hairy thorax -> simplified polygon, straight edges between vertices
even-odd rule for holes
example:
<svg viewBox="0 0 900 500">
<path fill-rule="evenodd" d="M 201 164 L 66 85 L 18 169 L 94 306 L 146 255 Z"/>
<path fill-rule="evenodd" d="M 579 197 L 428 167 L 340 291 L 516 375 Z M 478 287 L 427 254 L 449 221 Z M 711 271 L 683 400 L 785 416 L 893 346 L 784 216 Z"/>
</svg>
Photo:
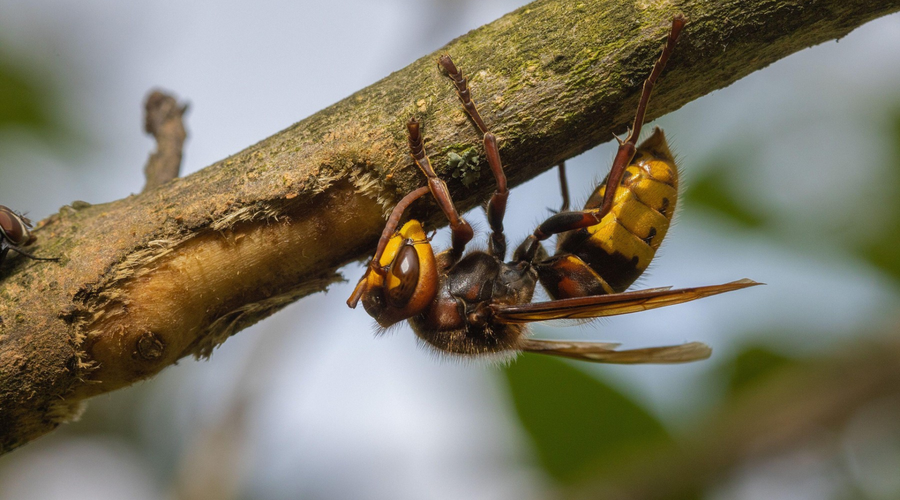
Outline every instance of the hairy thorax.
<svg viewBox="0 0 900 500">
<path fill-rule="evenodd" d="M 503 305 L 524 304 L 531 301 L 537 279 L 536 270 L 528 263 L 505 263 L 485 252 L 477 251 L 468 254 L 446 272 L 435 300 L 423 313 L 409 320 L 414 331 L 424 341 L 442 351 L 471 355 L 515 350 L 524 332 L 523 325 L 499 323 L 493 320 L 491 305 Z M 439 265 L 445 254 L 438 256 Z"/>
</svg>

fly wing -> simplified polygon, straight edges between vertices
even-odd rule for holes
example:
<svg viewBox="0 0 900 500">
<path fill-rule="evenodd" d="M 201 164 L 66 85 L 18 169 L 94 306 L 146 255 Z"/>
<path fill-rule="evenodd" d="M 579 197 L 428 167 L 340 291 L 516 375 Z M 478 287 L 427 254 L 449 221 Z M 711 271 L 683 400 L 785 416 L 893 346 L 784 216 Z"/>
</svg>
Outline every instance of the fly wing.
<svg viewBox="0 0 900 500">
<path fill-rule="evenodd" d="M 635 349 L 618 351 L 614 350 L 615 344 L 585 342 L 551 341 L 527 339 L 522 341 L 521 350 L 528 352 L 532 352 L 564 357 L 578 360 L 602 363 L 621 364 L 645 364 L 649 363 L 662 364 L 684 363 L 706 359 L 710 357 L 712 350 L 708 345 L 698 342 L 693 342 L 680 345 Z"/>
<path fill-rule="evenodd" d="M 493 305 L 494 320 L 507 323 L 522 323 L 561 319 L 576 319 L 593 318 L 625 314 L 663 307 L 690 301 L 718 294 L 762 284 L 748 279 L 744 279 L 720 285 L 678 289 L 659 288 L 614 294 L 570 298 L 551 301 L 516 305 Z"/>
</svg>

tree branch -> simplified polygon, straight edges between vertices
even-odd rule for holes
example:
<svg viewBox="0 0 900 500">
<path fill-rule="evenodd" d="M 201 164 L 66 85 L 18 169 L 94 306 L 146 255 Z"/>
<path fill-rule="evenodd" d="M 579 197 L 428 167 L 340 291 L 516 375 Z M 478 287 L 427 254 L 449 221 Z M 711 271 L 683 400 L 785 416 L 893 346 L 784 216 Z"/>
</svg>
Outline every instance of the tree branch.
<svg viewBox="0 0 900 500">
<path fill-rule="evenodd" d="M 187 354 L 204 355 L 230 335 L 303 296 L 321 290 L 340 278 L 336 270 L 346 263 L 370 255 L 384 223 L 383 210 L 423 182 L 406 153 L 405 122 L 412 114 L 422 119 L 437 172 L 448 181 L 447 152 L 466 150 L 480 139 L 459 107 L 451 85 L 439 74 L 434 53 L 277 134 L 199 172 L 137 195 L 103 205 L 74 204 L 38 224 L 36 253 L 62 256 L 59 263 L 33 262 L 11 257 L 4 265 L 0 294 L 0 451 L 8 451 L 77 416 L 84 399 L 147 378 Z M 803 48 L 845 35 L 864 22 L 899 9 L 896 1 L 848 0 L 735 0 L 716 2 L 688 1 L 678 4 L 648 2 L 540 0 L 455 40 L 444 48 L 468 74 L 483 115 L 499 138 L 511 185 L 517 184 L 624 131 L 633 114 L 642 82 L 653 63 L 675 12 L 683 12 L 691 20 L 650 105 L 650 120 Z M 469 190 L 450 180 L 449 185 L 462 210 L 479 204 L 493 188 L 488 174 Z M 434 210 L 424 202 L 415 214 L 437 224 Z"/>
</svg>

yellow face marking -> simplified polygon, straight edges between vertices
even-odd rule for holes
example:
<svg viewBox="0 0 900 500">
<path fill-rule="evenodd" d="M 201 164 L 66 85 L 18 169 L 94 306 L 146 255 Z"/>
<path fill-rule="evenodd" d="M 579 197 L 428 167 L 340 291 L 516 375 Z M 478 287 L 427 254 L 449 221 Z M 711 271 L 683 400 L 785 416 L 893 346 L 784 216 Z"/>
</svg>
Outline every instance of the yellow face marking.
<svg viewBox="0 0 900 500">
<path fill-rule="evenodd" d="M 427 257 L 423 253 L 431 254 L 430 249 L 430 245 L 421 224 L 415 220 L 410 220 L 389 240 L 379 261 L 379 265 L 385 268 L 389 267 L 397 257 L 405 241 L 412 240 L 420 260 L 420 266 L 422 260 Z M 387 281 L 384 285 L 387 289 L 391 289 L 400 285 L 400 280 L 389 273 L 386 275 Z M 373 285 L 382 286 L 382 278 L 375 273 L 369 274 L 377 279 L 369 282 Z M 424 242 L 426 248 L 421 248 Z M 433 262 L 433 255 L 431 259 Z"/>
<path fill-rule="evenodd" d="M 434 299 L 437 292 L 439 280 L 434 254 L 429 241 L 420 223 L 414 220 L 410 220 L 388 240 L 377 265 L 386 272 L 381 273 L 368 270 L 350 298 L 359 295 L 370 314 L 383 326 L 388 326 L 421 313 Z M 415 252 L 418 268 L 418 278 L 412 293 L 402 291 L 397 287 L 409 287 L 411 282 L 402 283 L 401 278 L 412 279 L 400 271 L 400 278 L 390 269 L 397 259 L 410 259 L 409 249 L 410 244 Z M 393 292 L 395 297 L 409 298 L 404 306 L 376 301 L 371 294 L 384 294 L 385 297 Z"/>
</svg>

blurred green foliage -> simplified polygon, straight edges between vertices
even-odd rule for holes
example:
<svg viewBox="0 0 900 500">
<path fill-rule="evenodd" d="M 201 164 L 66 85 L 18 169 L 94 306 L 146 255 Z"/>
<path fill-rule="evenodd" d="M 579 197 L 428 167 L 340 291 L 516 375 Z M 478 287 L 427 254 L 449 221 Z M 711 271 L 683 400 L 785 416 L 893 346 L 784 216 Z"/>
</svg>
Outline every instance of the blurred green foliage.
<svg viewBox="0 0 900 500">
<path fill-rule="evenodd" d="M 720 162 L 715 162 L 706 168 L 701 176 L 692 181 L 681 197 L 685 205 L 715 213 L 744 228 L 758 228 L 764 225 L 765 221 L 762 215 L 739 203 L 729 182 L 730 172 L 734 166 Z"/>
<path fill-rule="evenodd" d="M 670 437 L 658 420 L 642 407 L 623 394 L 596 378 L 575 367 L 569 362 L 543 355 L 525 354 L 505 369 L 515 406 L 522 423 L 531 437 L 542 465 L 549 474 L 563 483 L 576 481 L 615 464 L 620 459 L 648 445 L 669 442 Z"/>
<path fill-rule="evenodd" d="M 548 474 L 563 484 L 571 484 L 617 470 L 617 465 L 625 463 L 650 450 L 659 450 L 678 445 L 665 429 L 660 421 L 639 403 L 577 367 L 575 363 L 541 355 L 525 354 L 505 370 L 515 407 L 521 422 L 531 438 L 541 465 Z M 763 346 L 745 347 L 732 358 L 722 362 L 716 371 L 721 374 L 719 378 L 726 381 L 726 397 L 733 397 L 796 361 Z M 702 498 L 701 492 L 691 491 L 685 498 Z"/>
<path fill-rule="evenodd" d="M 742 204 L 732 181 L 736 171 L 750 166 L 718 160 L 701 169 L 703 173 L 690 184 L 681 197 L 685 205 L 710 213 L 715 214 L 742 228 L 767 230 L 774 228 L 764 215 L 747 203 Z M 854 256 L 875 267 L 887 276 L 900 283 L 900 197 L 875 200 L 878 210 L 886 210 L 891 214 L 886 224 L 857 241 L 850 241 L 850 250 Z M 890 166 L 893 175 L 886 175 L 877 180 L 881 183 L 888 182 L 892 184 L 890 192 L 900 194 L 900 106 L 893 113 L 890 130 L 888 132 L 893 150 L 890 155 L 894 162 Z M 822 241 L 818 239 L 805 242 L 814 245 L 820 245 Z M 845 244 L 848 240 L 842 239 L 835 244 Z M 795 210 L 803 210 L 802 206 L 796 206 Z"/>
<path fill-rule="evenodd" d="M 26 70 L 7 59 L 0 56 L 0 103 L 0 128 L 13 127 L 22 127 L 38 133 L 45 131 L 58 131 L 58 124 L 56 119 L 48 112 L 47 107 L 51 91 L 36 78 L 29 74 Z"/>
<path fill-rule="evenodd" d="M 857 249 L 858 253 L 864 260 L 878 268 L 895 281 L 900 282 L 900 197 L 895 195 L 888 203 L 890 203 L 891 216 L 888 223 L 879 231 L 872 235 L 870 239 Z M 891 134 L 893 150 L 890 156 L 893 160 L 894 175 L 882 180 L 893 182 L 891 193 L 900 193 L 900 107 L 893 112 Z"/>
<path fill-rule="evenodd" d="M 748 346 L 742 350 L 732 359 L 728 361 L 720 367 L 721 375 L 727 382 L 728 393 L 732 396 L 753 385 L 775 371 L 791 364 L 792 359 L 763 346 Z"/>
</svg>

